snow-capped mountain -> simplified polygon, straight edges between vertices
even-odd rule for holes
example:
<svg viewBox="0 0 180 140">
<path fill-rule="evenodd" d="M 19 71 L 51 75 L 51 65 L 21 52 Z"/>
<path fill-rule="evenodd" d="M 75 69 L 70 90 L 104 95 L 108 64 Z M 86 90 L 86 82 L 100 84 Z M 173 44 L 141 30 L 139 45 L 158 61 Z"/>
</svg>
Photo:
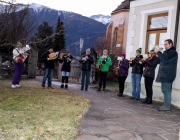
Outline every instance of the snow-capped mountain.
<svg viewBox="0 0 180 140">
<path fill-rule="evenodd" d="M 88 48 L 92 47 L 97 37 L 104 36 L 106 31 L 106 25 L 102 23 L 88 17 L 83 16 L 79 14 L 72 12 L 65 11 L 53 9 L 45 6 L 33 3 L 29 5 L 29 10 L 31 14 L 34 18 L 36 23 L 35 28 L 33 32 L 36 32 L 39 25 L 46 21 L 50 25 L 55 29 L 57 22 L 58 17 L 60 17 L 61 21 L 64 22 L 65 30 L 66 36 L 65 34 L 66 44 L 66 48 L 71 51 L 74 56 L 79 55 L 79 40 L 80 38 L 84 38 L 84 46 L 82 51 L 84 51 Z"/>
<path fill-rule="evenodd" d="M 90 18 L 102 23 L 106 25 L 110 23 L 111 21 L 111 16 L 107 15 L 107 16 L 100 14 L 98 15 L 94 15 L 90 17 Z"/>
</svg>

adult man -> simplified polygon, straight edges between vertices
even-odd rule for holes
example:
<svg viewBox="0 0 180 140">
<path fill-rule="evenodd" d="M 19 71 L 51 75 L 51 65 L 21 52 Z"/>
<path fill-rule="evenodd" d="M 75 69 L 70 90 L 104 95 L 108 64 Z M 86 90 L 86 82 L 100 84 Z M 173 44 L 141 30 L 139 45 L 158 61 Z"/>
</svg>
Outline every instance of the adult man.
<svg viewBox="0 0 180 140">
<path fill-rule="evenodd" d="M 106 50 L 103 50 L 103 55 L 101 56 L 100 57 L 98 61 L 98 65 L 100 68 L 100 73 L 99 86 L 98 91 L 101 91 L 102 85 L 103 83 L 103 91 L 105 91 L 106 85 L 106 81 L 109 69 L 109 68 L 112 64 L 111 58 L 108 56 L 108 50 L 104 49 Z"/>
<path fill-rule="evenodd" d="M 140 84 L 141 80 L 143 71 L 143 63 L 141 61 L 143 57 L 141 54 L 141 48 L 140 48 L 136 50 L 136 56 L 135 58 L 131 58 L 130 61 L 130 65 L 132 68 L 132 76 L 131 74 L 132 80 L 132 95 L 131 99 L 136 99 L 138 102 L 140 98 L 141 86 L 141 82 Z"/>
<path fill-rule="evenodd" d="M 177 68 L 178 54 L 175 47 L 173 47 L 173 41 L 170 39 L 168 39 L 164 41 L 164 43 L 165 51 L 163 53 L 159 51 L 159 48 L 156 48 L 155 51 L 159 57 L 160 63 L 158 74 L 156 81 L 159 82 L 161 82 L 161 89 L 164 95 L 164 105 L 157 110 L 162 111 L 168 111 L 170 110 L 171 100 L 172 84 L 175 79 L 176 75 Z"/>
<path fill-rule="evenodd" d="M 54 61 L 57 60 L 57 56 L 49 55 L 53 53 L 53 47 L 49 47 L 47 52 L 44 52 L 41 57 L 41 60 L 44 64 L 44 76 L 42 82 L 42 87 L 44 90 L 46 81 L 47 77 L 48 79 L 48 88 L 49 88 L 53 89 L 52 84 L 52 79 L 54 67 Z"/>
<path fill-rule="evenodd" d="M 85 91 L 87 91 L 88 90 L 89 80 L 91 68 L 91 64 L 95 63 L 94 62 L 94 61 L 93 57 L 89 54 L 91 53 L 90 49 L 87 49 L 86 51 L 86 55 L 84 55 L 82 56 L 80 61 L 78 62 L 82 63 L 82 73 L 81 86 L 81 90 L 84 90 L 84 84 L 85 86 Z M 85 77 L 86 79 L 86 84 L 85 81 Z"/>
</svg>

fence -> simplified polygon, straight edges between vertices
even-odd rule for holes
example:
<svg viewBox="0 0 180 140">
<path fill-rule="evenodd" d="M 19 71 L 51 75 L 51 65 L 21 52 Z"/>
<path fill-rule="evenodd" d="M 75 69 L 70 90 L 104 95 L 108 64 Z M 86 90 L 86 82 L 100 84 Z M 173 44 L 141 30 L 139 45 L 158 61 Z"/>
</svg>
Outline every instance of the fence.
<svg viewBox="0 0 180 140">
<path fill-rule="evenodd" d="M 78 81 L 80 81 L 81 77 L 81 65 L 83 65 L 78 62 L 74 61 L 71 63 L 71 71 L 69 75 L 70 78 L 75 79 Z M 96 64 L 92 64 L 91 66 L 90 81 L 92 83 L 96 81 L 96 75 L 97 77 L 96 73 L 97 74 Z"/>
</svg>

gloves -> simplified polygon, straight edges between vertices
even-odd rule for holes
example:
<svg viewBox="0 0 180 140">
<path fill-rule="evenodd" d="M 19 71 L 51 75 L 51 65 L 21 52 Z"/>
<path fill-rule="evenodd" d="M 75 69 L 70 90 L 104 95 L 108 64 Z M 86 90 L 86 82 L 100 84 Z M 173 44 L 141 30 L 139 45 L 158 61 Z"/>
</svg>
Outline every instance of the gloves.
<svg viewBox="0 0 180 140">
<path fill-rule="evenodd" d="M 67 57 L 67 61 L 72 61 L 72 59 L 68 58 Z"/>
<path fill-rule="evenodd" d="M 101 62 L 104 64 L 107 62 L 104 60 Z"/>
</svg>

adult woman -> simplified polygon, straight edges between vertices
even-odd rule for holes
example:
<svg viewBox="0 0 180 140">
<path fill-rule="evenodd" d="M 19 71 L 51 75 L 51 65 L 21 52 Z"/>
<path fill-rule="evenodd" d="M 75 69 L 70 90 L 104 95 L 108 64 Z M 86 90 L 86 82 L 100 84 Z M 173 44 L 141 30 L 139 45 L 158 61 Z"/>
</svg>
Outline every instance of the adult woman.
<svg viewBox="0 0 180 140">
<path fill-rule="evenodd" d="M 152 104 L 153 90 L 152 88 L 155 75 L 155 70 L 157 65 L 160 61 L 159 60 L 157 56 L 156 58 L 156 52 L 155 54 L 154 50 L 151 50 L 149 53 L 149 57 L 147 58 L 143 58 L 144 60 L 144 66 L 145 68 L 143 72 L 144 79 L 146 92 L 146 99 L 141 103 Z"/>
<path fill-rule="evenodd" d="M 105 91 L 106 85 L 106 81 L 109 69 L 109 68 L 112 64 L 111 58 L 108 56 L 108 50 L 104 49 L 106 50 L 103 50 L 103 55 L 101 56 L 100 57 L 98 61 L 98 65 L 100 68 L 100 75 L 99 86 L 98 91 L 101 91 L 102 85 L 103 83 L 103 91 Z"/>
<path fill-rule="evenodd" d="M 25 54 L 24 54 L 26 50 L 26 48 L 22 48 L 22 44 L 19 42 L 17 42 L 17 47 L 13 49 L 13 53 L 14 65 L 15 72 L 13 78 L 11 87 L 13 88 L 17 88 L 21 86 L 22 85 L 19 85 L 21 77 L 24 67 L 24 62 L 26 58 Z"/>
<path fill-rule="evenodd" d="M 68 78 L 70 71 L 71 66 L 70 65 L 72 61 L 73 57 L 70 52 L 67 52 L 67 53 L 63 55 L 61 59 L 58 60 L 60 61 L 58 62 L 63 63 L 62 66 L 61 70 L 62 74 L 62 81 L 61 88 L 64 88 L 65 85 L 65 88 L 68 88 Z"/>
<path fill-rule="evenodd" d="M 129 65 L 129 61 L 126 59 L 125 58 L 126 54 L 124 53 L 122 53 L 121 58 L 123 59 L 118 61 L 120 62 L 118 68 L 117 66 L 118 70 L 118 75 L 119 89 L 119 94 L 118 92 L 117 96 L 122 97 L 123 96 L 124 88 L 125 81 L 128 75 Z"/>
</svg>

